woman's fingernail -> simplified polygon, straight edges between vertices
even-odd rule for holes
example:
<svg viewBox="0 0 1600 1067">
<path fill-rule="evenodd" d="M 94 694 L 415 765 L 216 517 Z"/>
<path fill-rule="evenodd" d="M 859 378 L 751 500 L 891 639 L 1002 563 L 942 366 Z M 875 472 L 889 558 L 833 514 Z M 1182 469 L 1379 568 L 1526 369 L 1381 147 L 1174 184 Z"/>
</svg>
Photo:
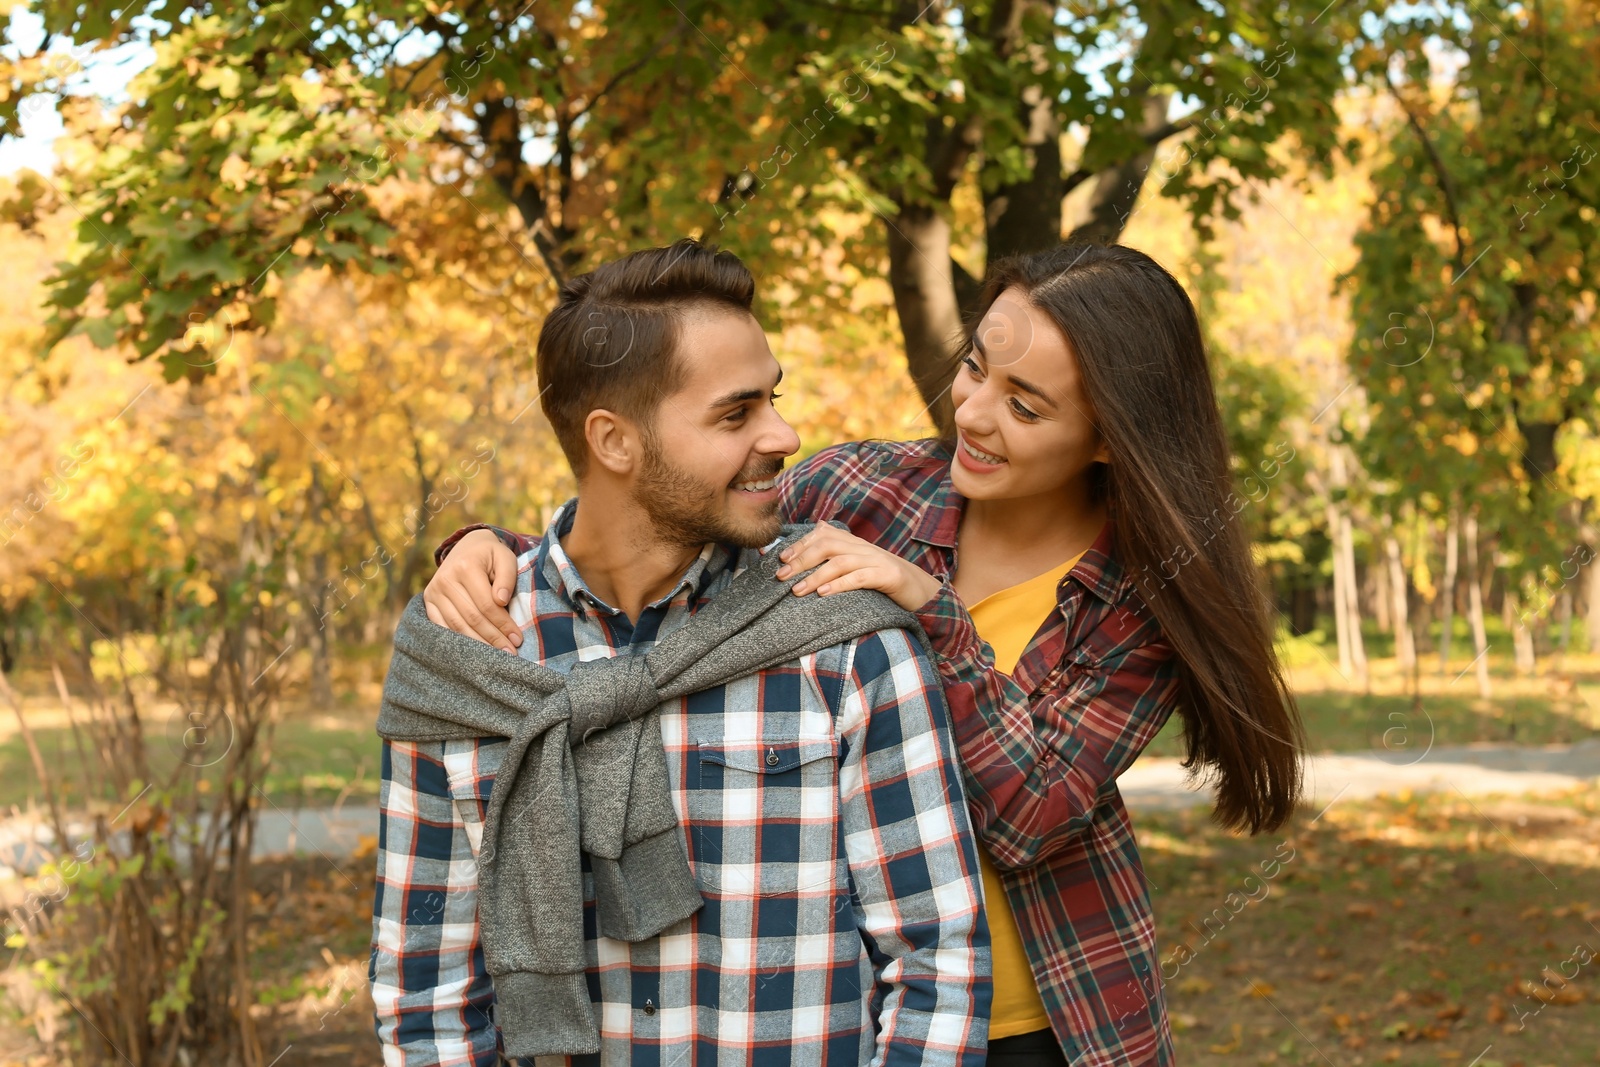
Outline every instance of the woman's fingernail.
<svg viewBox="0 0 1600 1067">
<path fill-rule="evenodd" d="M 777 578 L 782 579 L 786 578 L 789 572 L 789 568 L 786 563 L 785 565 L 779 567 L 775 573 Z"/>
</svg>

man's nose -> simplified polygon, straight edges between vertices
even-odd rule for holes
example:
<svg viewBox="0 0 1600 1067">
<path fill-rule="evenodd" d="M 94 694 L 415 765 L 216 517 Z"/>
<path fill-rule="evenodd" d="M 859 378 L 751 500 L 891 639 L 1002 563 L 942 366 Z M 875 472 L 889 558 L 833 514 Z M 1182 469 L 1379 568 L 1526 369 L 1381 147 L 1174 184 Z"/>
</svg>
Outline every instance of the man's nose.
<svg viewBox="0 0 1600 1067">
<path fill-rule="evenodd" d="M 756 444 L 756 451 L 767 455 L 790 456 L 799 450 L 800 442 L 797 432 L 773 409 L 768 410 L 769 417 Z"/>
</svg>

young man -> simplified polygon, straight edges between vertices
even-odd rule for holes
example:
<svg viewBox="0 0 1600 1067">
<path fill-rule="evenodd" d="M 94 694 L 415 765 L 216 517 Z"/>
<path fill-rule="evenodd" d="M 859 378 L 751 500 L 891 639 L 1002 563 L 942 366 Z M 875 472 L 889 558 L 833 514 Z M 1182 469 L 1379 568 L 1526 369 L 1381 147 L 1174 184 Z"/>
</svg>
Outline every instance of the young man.
<svg viewBox="0 0 1600 1067">
<path fill-rule="evenodd" d="M 608 937 L 606 902 L 596 900 L 604 860 L 582 854 L 581 964 L 588 997 L 573 1025 L 597 1031 L 598 1053 L 573 1048 L 565 1063 L 666 1067 L 755 1063 L 980 1067 L 984 1057 L 989 995 L 987 930 L 983 922 L 976 856 L 937 675 L 913 631 L 840 627 L 806 653 L 659 703 L 641 745 L 665 752 L 666 789 L 682 833 L 669 835 L 692 876 L 693 913 L 645 939 Z M 540 334 L 537 356 L 542 406 L 579 480 L 578 496 L 559 510 L 539 544 L 521 557 L 512 613 L 525 632 L 518 655 L 575 680 L 577 663 L 663 651 L 737 600 L 780 583 L 753 571 L 781 533 L 774 478 L 800 442 L 771 404 L 781 372 L 752 313 L 753 279 L 733 255 L 685 242 L 631 255 L 568 283 Z M 393 665 L 379 728 L 385 736 L 371 982 L 386 1065 L 489 1065 L 550 1038 L 556 1013 L 525 1007 L 549 1004 L 550 975 L 506 972 L 536 970 L 516 942 L 545 939 L 551 925 L 485 930 L 518 908 L 540 915 L 546 878 L 571 873 L 538 868 L 539 889 L 502 885 L 508 850 L 523 838 L 560 837 L 560 824 L 506 813 L 506 736 L 430 733 L 416 716 L 463 717 L 397 684 Z M 526 781 L 542 752 L 513 737 L 518 785 L 548 804 L 557 777 Z M 549 767 L 580 763 L 592 729 L 575 730 Z M 452 633 L 450 653 L 524 664 Z M 394 729 L 391 702 L 413 709 L 412 733 Z M 428 602 L 426 618 L 445 626 L 452 606 Z M 580 769 L 575 811 L 590 800 Z M 783 595 L 779 608 L 825 602 Z M 599 820 L 582 812 L 584 841 Z"/>
</svg>

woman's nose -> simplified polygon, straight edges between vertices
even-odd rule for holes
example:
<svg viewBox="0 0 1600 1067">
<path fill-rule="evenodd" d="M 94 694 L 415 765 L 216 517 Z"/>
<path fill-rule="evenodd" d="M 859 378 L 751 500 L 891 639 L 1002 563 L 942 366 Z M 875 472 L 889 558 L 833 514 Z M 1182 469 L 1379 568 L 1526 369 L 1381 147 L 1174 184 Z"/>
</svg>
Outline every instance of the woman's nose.
<svg viewBox="0 0 1600 1067">
<path fill-rule="evenodd" d="M 992 407 L 988 400 L 985 382 L 969 396 L 955 409 L 954 422 L 958 428 L 976 434 L 984 434 L 993 428 Z"/>
</svg>

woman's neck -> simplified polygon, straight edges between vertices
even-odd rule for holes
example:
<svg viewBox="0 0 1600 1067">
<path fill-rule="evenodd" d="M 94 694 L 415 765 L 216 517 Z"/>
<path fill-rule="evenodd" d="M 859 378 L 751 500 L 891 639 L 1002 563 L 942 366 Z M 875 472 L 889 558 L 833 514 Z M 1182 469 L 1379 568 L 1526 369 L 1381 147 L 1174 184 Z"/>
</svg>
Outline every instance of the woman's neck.
<svg viewBox="0 0 1600 1067">
<path fill-rule="evenodd" d="M 1088 472 L 1084 476 L 1051 493 L 1007 499 L 967 499 L 958 534 L 959 543 L 981 544 L 985 553 L 1000 552 L 1031 562 L 1044 559 L 1044 566 L 1088 549 L 1108 519 L 1105 504 L 1094 500 Z"/>
</svg>

